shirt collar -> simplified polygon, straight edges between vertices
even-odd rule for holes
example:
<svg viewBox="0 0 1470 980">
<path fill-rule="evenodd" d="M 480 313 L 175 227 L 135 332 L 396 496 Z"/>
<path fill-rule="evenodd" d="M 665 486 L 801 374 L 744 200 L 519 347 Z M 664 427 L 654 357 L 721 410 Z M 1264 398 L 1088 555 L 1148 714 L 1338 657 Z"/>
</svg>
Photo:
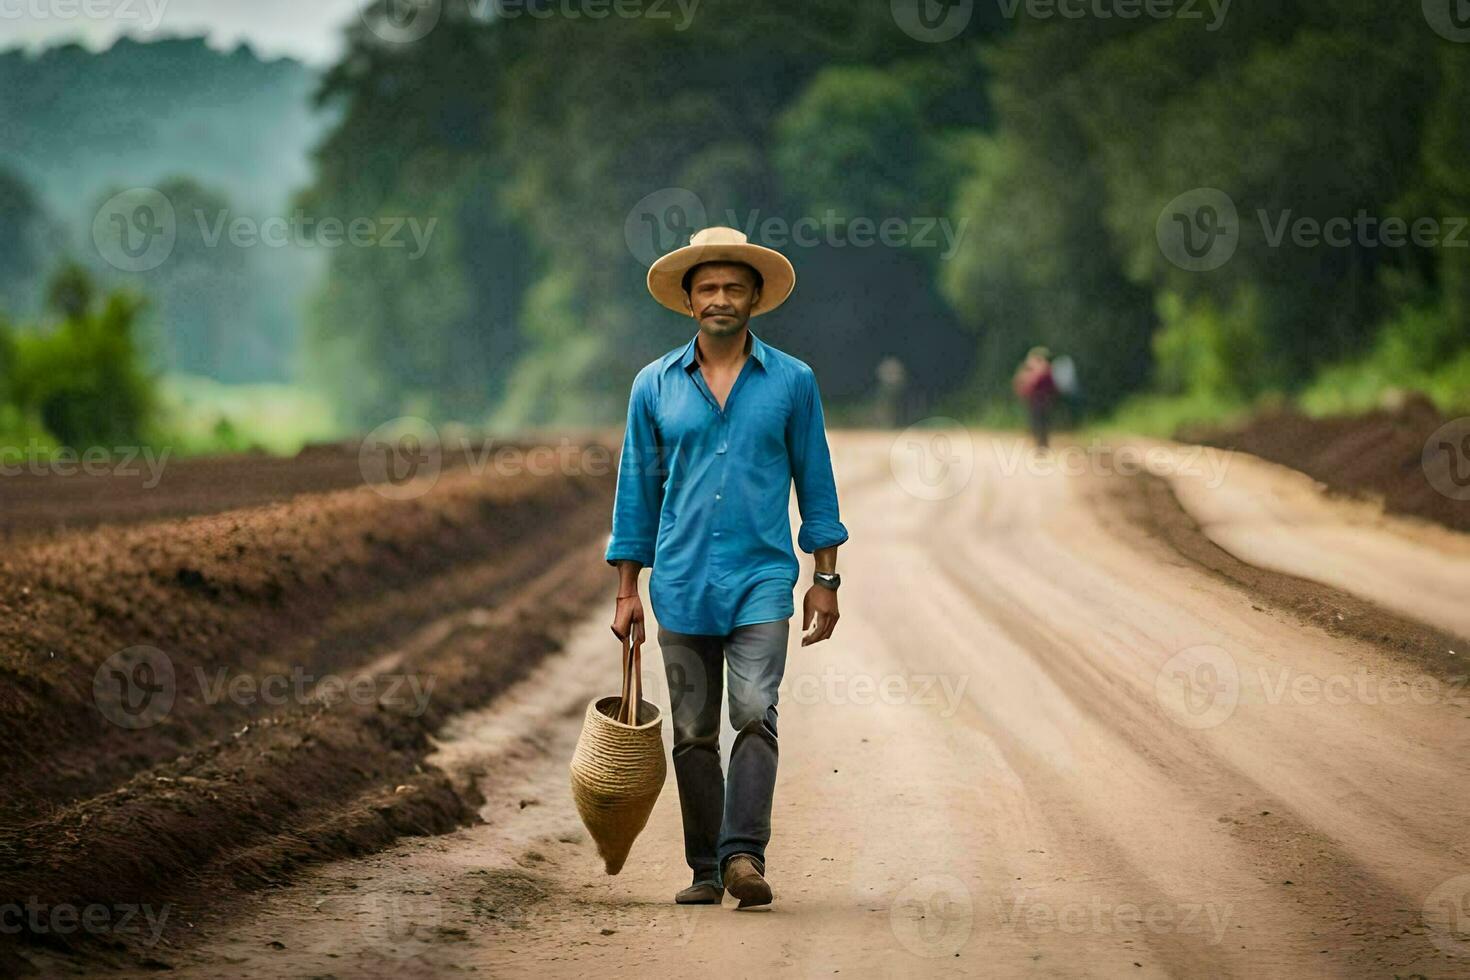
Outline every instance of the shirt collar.
<svg viewBox="0 0 1470 980">
<path fill-rule="evenodd" d="M 682 352 L 678 362 L 686 372 L 692 372 L 698 364 L 697 355 L 697 333 L 695 338 L 691 339 Z M 763 369 L 766 365 L 766 345 L 747 327 L 749 338 L 749 353 Z"/>
</svg>

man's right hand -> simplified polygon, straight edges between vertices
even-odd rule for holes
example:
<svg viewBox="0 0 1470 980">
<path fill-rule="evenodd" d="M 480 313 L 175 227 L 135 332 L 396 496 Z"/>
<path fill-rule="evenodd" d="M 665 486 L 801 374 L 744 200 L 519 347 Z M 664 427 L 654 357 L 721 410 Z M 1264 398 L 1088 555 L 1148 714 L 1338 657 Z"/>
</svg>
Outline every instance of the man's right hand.
<svg viewBox="0 0 1470 980">
<path fill-rule="evenodd" d="M 611 630 L 620 641 L 628 637 L 630 628 L 636 623 L 639 637 L 646 637 L 644 612 L 640 597 L 636 592 L 617 600 Z"/>
</svg>

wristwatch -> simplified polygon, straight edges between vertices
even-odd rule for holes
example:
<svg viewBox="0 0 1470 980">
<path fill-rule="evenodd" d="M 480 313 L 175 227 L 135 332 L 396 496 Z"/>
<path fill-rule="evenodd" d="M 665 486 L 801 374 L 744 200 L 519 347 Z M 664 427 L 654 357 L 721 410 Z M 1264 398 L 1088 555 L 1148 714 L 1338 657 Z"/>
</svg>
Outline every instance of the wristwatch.
<svg viewBox="0 0 1470 980">
<path fill-rule="evenodd" d="M 839 588 L 841 581 L 840 575 L 836 573 L 826 573 L 818 571 L 814 573 L 814 584 L 836 591 Z"/>
</svg>

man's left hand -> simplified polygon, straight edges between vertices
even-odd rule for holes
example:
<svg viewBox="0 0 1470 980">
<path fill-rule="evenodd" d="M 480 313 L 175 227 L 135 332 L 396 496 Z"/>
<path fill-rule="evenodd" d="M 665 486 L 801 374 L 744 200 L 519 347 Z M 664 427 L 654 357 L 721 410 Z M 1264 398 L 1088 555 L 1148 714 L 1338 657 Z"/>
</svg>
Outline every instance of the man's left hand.
<svg viewBox="0 0 1470 980">
<path fill-rule="evenodd" d="M 810 585 L 805 594 L 803 604 L 803 631 L 812 630 L 803 634 L 801 645 L 805 646 L 825 640 L 831 636 L 839 619 L 837 592 L 822 586 Z M 812 628 L 814 617 L 816 625 Z"/>
</svg>

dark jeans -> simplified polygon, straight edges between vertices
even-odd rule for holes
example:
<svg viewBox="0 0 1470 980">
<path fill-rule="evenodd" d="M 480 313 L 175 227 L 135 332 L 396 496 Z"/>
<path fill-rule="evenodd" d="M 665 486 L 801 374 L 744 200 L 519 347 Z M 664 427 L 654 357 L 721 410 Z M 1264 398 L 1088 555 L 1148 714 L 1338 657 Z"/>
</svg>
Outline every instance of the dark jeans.
<svg viewBox="0 0 1470 980">
<path fill-rule="evenodd" d="M 789 619 L 737 627 L 729 636 L 680 634 L 660 628 L 658 636 L 669 686 L 674 737 L 673 756 L 684 828 L 686 859 L 697 881 L 722 882 L 725 862 L 736 853 L 750 854 L 763 874 L 778 756 L 776 703 L 785 665 Z M 720 735 L 723 668 L 729 665 L 729 716 L 737 735 L 731 753 L 728 778 L 721 772 Z"/>
<path fill-rule="evenodd" d="M 1037 448 L 1048 448 L 1049 440 L 1051 403 L 1040 403 L 1033 401 L 1028 403 L 1028 415 L 1031 432 Z"/>
</svg>

